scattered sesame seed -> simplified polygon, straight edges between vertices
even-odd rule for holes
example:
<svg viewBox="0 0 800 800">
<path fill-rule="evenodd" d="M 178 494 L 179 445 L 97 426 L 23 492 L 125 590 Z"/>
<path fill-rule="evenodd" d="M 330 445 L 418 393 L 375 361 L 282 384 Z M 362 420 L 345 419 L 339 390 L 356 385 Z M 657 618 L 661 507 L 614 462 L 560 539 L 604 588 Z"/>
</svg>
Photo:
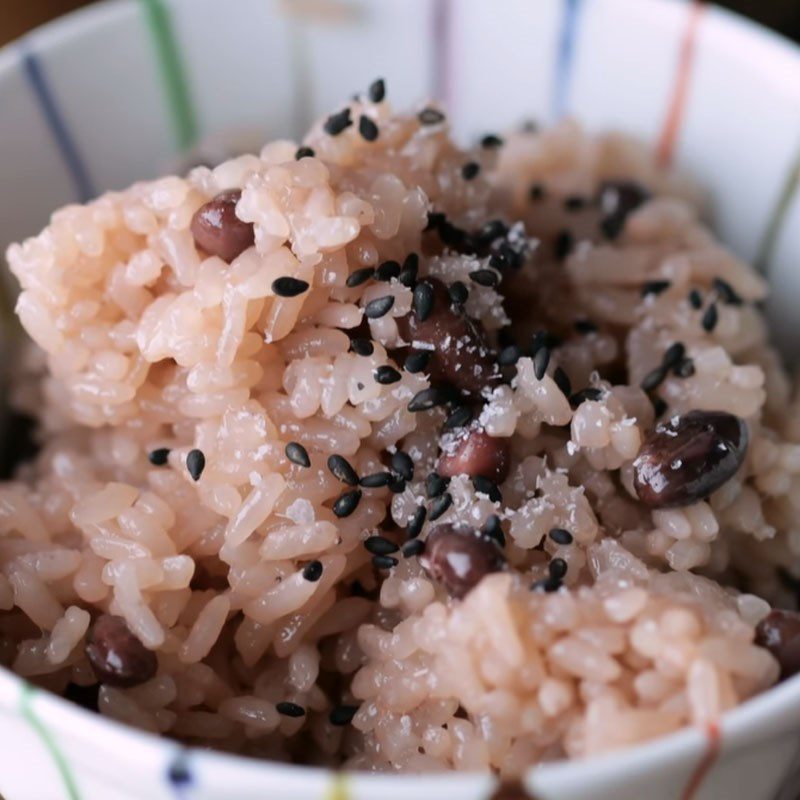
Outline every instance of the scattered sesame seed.
<svg viewBox="0 0 800 800">
<path fill-rule="evenodd" d="M 404 544 L 402 548 L 402 553 L 403 557 L 408 558 L 420 555 L 425 549 L 425 541 L 418 539 L 412 539 Z"/>
<path fill-rule="evenodd" d="M 444 430 L 452 430 L 463 427 L 469 424 L 473 417 L 473 411 L 467 406 L 460 406 L 453 410 L 446 419 L 443 426 Z"/>
<path fill-rule="evenodd" d="M 551 577 L 556 580 L 561 580 L 566 575 L 568 568 L 567 562 L 561 558 L 553 558 L 548 565 L 548 570 Z"/>
<path fill-rule="evenodd" d="M 429 231 L 437 229 L 446 223 L 446 216 L 443 212 L 429 211 L 427 217 L 427 224 L 423 231 Z"/>
<path fill-rule="evenodd" d="M 695 310 L 699 310 L 702 306 L 702 302 L 703 304 L 701 293 L 696 289 L 692 289 L 688 294 L 688 300 L 690 304 Z"/>
<path fill-rule="evenodd" d="M 350 274 L 346 280 L 346 287 L 353 288 L 359 286 L 372 278 L 375 273 L 375 269 L 372 267 L 365 267 L 356 270 Z"/>
<path fill-rule="evenodd" d="M 549 578 L 536 581 L 531 585 L 531 590 L 537 592 L 544 592 L 549 593 L 557 591 L 560 587 L 560 583 Z"/>
<path fill-rule="evenodd" d="M 443 405 L 448 402 L 448 394 L 436 386 L 422 390 L 415 395 L 408 404 L 407 409 L 412 412 L 426 411 L 438 406 Z"/>
<path fill-rule="evenodd" d="M 304 579 L 310 582 L 315 582 L 319 580 L 323 572 L 323 564 L 318 560 L 313 560 L 304 566 L 302 573 Z"/>
<path fill-rule="evenodd" d="M 573 543 L 573 537 L 571 533 L 565 529 L 561 528 L 554 528 L 550 530 L 548 535 L 551 540 L 560 545 L 568 545 Z"/>
<path fill-rule="evenodd" d="M 499 502 L 503 499 L 499 489 L 495 483 L 485 476 L 478 475 L 473 477 L 472 482 L 474 488 L 476 492 L 487 495 L 492 502 Z"/>
<path fill-rule="evenodd" d="M 675 342 L 667 348 L 663 356 L 662 365 L 664 369 L 670 369 L 683 359 L 685 352 L 685 347 L 683 343 L 679 342 Z"/>
<path fill-rule="evenodd" d="M 585 334 L 594 333 L 598 331 L 598 326 L 590 320 L 583 319 L 581 320 L 576 320 L 573 324 L 573 326 L 578 333 Z"/>
<path fill-rule="evenodd" d="M 390 569 L 394 567 L 399 563 L 397 558 L 386 555 L 374 555 L 371 560 L 373 565 L 376 569 Z"/>
<path fill-rule="evenodd" d="M 572 395 L 569 399 L 570 404 L 572 408 L 576 408 L 583 402 L 587 400 L 594 401 L 600 400 L 603 395 L 603 390 L 593 387 L 588 387 Z"/>
<path fill-rule="evenodd" d="M 483 136 L 480 142 L 481 147 L 485 149 L 495 149 L 503 146 L 504 140 L 500 137 L 494 134 L 488 134 Z"/>
<path fill-rule="evenodd" d="M 363 338 L 356 338 L 351 340 L 350 345 L 350 350 L 360 356 L 371 356 L 374 352 L 374 345 L 371 340 Z"/>
<path fill-rule="evenodd" d="M 274 280 L 271 287 L 274 294 L 281 297 L 292 298 L 304 293 L 309 289 L 309 283 L 303 280 L 287 276 L 283 276 Z"/>
<path fill-rule="evenodd" d="M 390 463 L 393 471 L 407 481 L 413 480 L 414 470 L 414 465 L 413 461 L 409 455 L 402 451 L 398 451 L 391 455 Z"/>
<path fill-rule="evenodd" d="M 640 384 L 641 389 L 646 392 L 649 392 L 657 388 L 663 381 L 666 377 L 666 371 L 663 366 L 659 366 L 646 374 Z"/>
<path fill-rule="evenodd" d="M 657 418 L 664 414 L 668 407 L 666 402 L 662 398 L 657 395 L 652 394 L 648 395 L 654 410 L 655 414 Z"/>
<path fill-rule="evenodd" d="M 401 269 L 400 265 L 397 261 L 391 260 L 387 260 L 380 265 L 375 271 L 375 279 L 384 282 L 389 282 L 392 278 L 396 278 L 399 276 Z"/>
<path fill-rule="evenodd" d="M 497 286 L 499 282 L 499 275 L 492 269 L 484 269 L 473 270 L 469 274 L 469 278 L 474 282 L 482 286 L 493 288 Z"/>
<path fill-rule="evenodd" d="M 623 231 L 626 219 L 625 215 L 613 213 L 603 218 L 600 223 L 600 231 L 607 239 L 612 241 L 617 239 Z"/>
<path fill-rule="evenodd" d="M 434 500 L 430 507 L 429 518 L 430 521 L 434 521 L 439 518 L 449 509 L 452 504 L 453 500 L 452 496 L 449 492 L 445 492 L 444 494 Z"/>
<path fill-rule="evenodd" d="M 424 371 L 428 365 L 432 355 L 432 351 L 412 351 L 407 357 L 404 364 L 404 369 L 408 372 L 414 374 Z"/>
<path fill-rule="evenodd" d="M 433 309 L 434 301 L 434 293 L 433 286 L 427 281 L 420 281 L 413 290 L 412 305 L 416 318 L 421 322 L 426 320 L 429 316 Z"/>
<path fill-rule="evenodd" d="M 359 482 L 362 487 L 367 488 L 378 488 L 387 486 L 391 480 L 392 476 L 390 472 L 377 472 L 362 477 Z"/>
<path fill-rule="evenodd" d="M 652 280 L 646 282 L 643 286 L 641 292 L 642 297 L 646 297 L 650 295 L 658 295 L 670 288 L 671 284 L 670 280 Z"/>
<path fill-rule="evenodd" d="M 163 466 L 167 464 L 169 455 L 171 451 L 169 448 L 158 448 L 149 452 L 148 459 L 151 464 L 155 466 Z"/>
<path fill-rule="evenodd" d="M 305 709 L 301 706 L 295 703 L 286 701 L 277 702 L 275 707 L 279 714 L 291 717 L 301 717 L 305 715 Z"/>
<path fill-rule="evenodd" d="M 737 293 L 729 283 L 721 278 L 717 277 L 712 280 L 713 287 L 716 291 L 720 299 L 724 302 L 731 305 L 743 305 L 743 298 Z"/>
<path fill-rule="evenodd" d="M 424 524 L 427 514 L 427 510 L 425 506 L 419 505 L 410 519 L 406 527 L 406 533 L 409 539 L 416 538 L 420 533 Z"/>
<path fill-rule="evenodd" d="M 557 386 L 564 396 L 568 398 L 572 393 L 572 387 L 569 377 L 562 367 L 558 366 L 553 373 L 553 379 Z"/>
<path fill-rule="evenodd" d="M 429 499 L 435 498 L 443 494 L 450 482 L 450 478 L 442 476 L 432 470 L 425 479 L 426 494 Z"/>
<path fill-rule="evenodd" d="M 449 286 L 448 291 L 450 298 L 455 305 L 464 305 L 469 297 L 469 292 L 465 284 L 461 281 L 455 281 Z"/>
<path fill-rule="evenodd" d="M 332 509 L 335 515 L 340 518 L 346 517 L 354 512 L 362 496 L 362 492 L 358 489 L 354 489 L 349 491 L 344 492 L 335 502 Z"/>
<path fill-rule="evenodd" d="M 285 453 L 288 459 L 295 464 L 307 468 L 311 465 L 310 459 L 306 448 L 300 444 L 292 441 L 285 446 Z"/>
<path fill-rule="evenodd" d="M 311 147 L 305 146 L 301 146 L 296 150 L 295 155 L 295 160 L 300 160 L 307 157 L 315 157 L 315 151 Z"/>
<path fill-rule="evenodd" d="M 684 358 L 674 366 L 673 371 L 676 376 L 682 378 L 688 378 L 695 374 L 695 367 L 692 358 Z"/>
<path fill-rule="evenodd" d="M 502 349 L 498 356 L 498 362 L 500 366 L 514 366 L 524 354 L 522 348 L 515 344 L 512 344 Z"/>
<path fill-rule="evenodd" d="M 480 166 L 476 161 L 471 161 L 466 163 L 462 166 L 461 173 L 464 180 L 469 181 L 474 179 L 480 173 Z"/>
<path fill-rule="evenodd" d="M 712 332 L 716 326 L 718 319 L 718 312 L 716 303 L 711 303 L 707 308 L 701 319 L 701 325 L 706 332 Z"/>
<path fill-rule="evenodd" d="M 542 200 L 545 196 L 545 188 L 543 184 L 539 183 L 534 183 L 530 188 L 529 193 L 529 197 L 531 201 L 537 202 Z"/>
<path fill-rule="evenodd" d="M 365 306 L 364 311 L 365 316 L 369 319 L 375 319 L 385 316 L 394 305 L 395 299 L 394 295 L 387 295 L 375 299 L 371 301 Z"/>
<path fill-rule="evenodd" d="M 500 517 L 495 514 L 491 514 L 487 519 L 481 531 L 483 535 L 497 542 L 501 547 L 505 547 L 506 541 L 505 536 L 502 530 Z"/>
<path fill-rule="evenodd" d="M 533 358 L 533 363 L 534 373 L 537 379 L 541 381 L 545 376 L 551 357 L 551 352 L 549 348 L 545 346 L 541 346 L 536 352 Z"/>
<path fill-rule="evenodd" d="M 568 230 L 562 230 L 557 236 L 554 245 L 554 252 L 556 260 L 560 262 L 567 258 L 574 246 L 574 238 L 572 233 Z"/>
<path fill-rule="evenodd" d="M 396 494 L 400 494 L 404 492 L 406 487 L 406 482 L 404 478 L 393 473 L 388 484 L 388 487 L 391 492 Z"/>
<path fill-rule="evenodd" d="M 367 551 L 374 555 L 386 555 L 399 551 L 398 545 L 385 537 L 377 535 L 373 535 L 363 541 L 363 545 Z"/>
<path fill-rule="evenodd" d="M 379 129 L 375 122 L 369 117 L 365 115 L 361 115 L 359 121 L 359 132 L 363 139 L 369 142 L 375 141 L 379 135 Z"/>
<path fill-rule="evenodd" d="M 368 92 L 368 97 L 371 102 L 375 103 L 379 103 L 384 100 L 386 92 L 385 82 L 383 78 L 378 78 L 369 85 Z"/>
<path fill-rule="evenodd" d="M 576 211 L 584 209 L 589 203 L 588 199 L 586 197 L 579 195 L 570 195 L 565 198 L 563 203 L 565 211 Z"/>
<path fill-rule="evenodd" d="M 350 724 L 352 720 L 357 712 L 359 707 L 355 705 L 340 705 L 333 708 L 329 714 L 329 721 L 333 726 L 340 727 Z"/>
<path fill-rule="evenodd" d="M 416 283 L 419 266 L 419 258 L 418 254 L 412 252 L 405 259 L 400 273 L 397 280 L 402 284 L 410 288 Z"/>
<path fill-rule="evenodd" d="M 186 456 L 186 464 L 188 472 L 194 481 L 198 481 L 200 478 L 205 467 L 206 461 L 204 453 L 198 449 L 191 449 Z"/>
<path fill-rule="evenodd" d="M 359 482 L 359 478 L 355 470 L 343 456 L 337 454 L 333 454 L 327 458 L 327 465 L 330 472 L 339 480 L 351 486 L 356 486 Z"/>
<path fill-rule="evenodd" d="M 376 382 L 383 385 L 389 385 L 400 381 L 402 377 L 401 373 L 393 367 L 389 365 L 382 365 L 373 370 L 373 376 Z"/>
<path fill-rule="evenodd" d="M 335 137 L 352 125 L 351 109 L 348 107 L 329 116 L 323 126 L 325 133 Z"/>
<path fill-rule="evenodd" d="M 445 114 L 438 109 L 427 107 L 419 112 L 418 117 L 419 121 L 424 125 L 433 125 L 441 123 L 445 120 Z"/>
</svg>

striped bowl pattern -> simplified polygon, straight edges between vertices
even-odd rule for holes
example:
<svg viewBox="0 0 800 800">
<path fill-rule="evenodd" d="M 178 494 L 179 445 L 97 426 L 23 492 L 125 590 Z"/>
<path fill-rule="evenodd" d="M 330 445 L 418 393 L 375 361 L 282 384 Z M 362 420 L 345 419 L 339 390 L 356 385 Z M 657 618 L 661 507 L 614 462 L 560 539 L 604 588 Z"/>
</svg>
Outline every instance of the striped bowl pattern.
<svg viewBox="0 0 800 800">
<path fill-rule="evenodd" d="M 800 289 L 800 52 L 782 40 L 705 3 L 671 0 L 473 0 L 121 0 L 110 0 L 33 33 L 0 53 L 0 177 L 7 198 L 0 216 L 0 248 L 42 227 L 51 209 L 158 174 L 187 152 L 196 157 L 273 137 L 300 134 L 311 120 L 378 75 L 386 77 L 392 99 L 400 107 L 430 96 L 447 104 L 457 135 L 472 138 L 486 127 L 497 131 L 529 118 L 551 121 L 573 113 L 593 129 L 618 127 L 651 141 L 658 161 L 690 170 L 711 190 L 717 227 L 723 239 L 770 278 L 774 294 L 767 310 L 780 345 L 791 361 L 800 339 L 794 308 Z M 336 800 L 501 797 L 489 776 L 351 776 L 188 750 L 95 717 L 0 671 L 0 791 L 9 800 L 75 800 L 269 798 Z M 538 767 L 504 797 L 683 800 L 723 797 L 771 800 L 795 800 L 800 790 L 800 682 L 796 678 L 727 715 L 718 729 L 686 731 L 624 753 L 578 764 Z"/>
</svg>

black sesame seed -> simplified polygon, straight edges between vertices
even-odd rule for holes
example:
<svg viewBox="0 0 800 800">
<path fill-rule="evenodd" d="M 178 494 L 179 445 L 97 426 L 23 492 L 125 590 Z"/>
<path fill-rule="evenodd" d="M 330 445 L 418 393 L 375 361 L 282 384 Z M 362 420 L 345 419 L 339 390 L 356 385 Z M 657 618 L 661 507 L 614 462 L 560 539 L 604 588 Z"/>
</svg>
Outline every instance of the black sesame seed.
<svg viewBox="0 0 800 800">
<path fill-rule="evenodd" d="M 419 112 L 418 117 L 419 121 L 424 125 L 433 125 L 441 123 L 445 120 L 445 115 L 439 109 L 428 107 Z"/>
<path fill-rule="evenodd" d="M 562 367 L 558 366 L 554 371 L 553 376 L 554 381 L 562 393 L 567 397 L 571 396 L 572 390 L 571 382 L 569 377 Z"/>
<path fill-rule="evenodd" d="M 494 288 L 499 284 L 499 277 L 497 272 L 492 269 L 478 269 L 469 273 L 469 278 L 474 282 L 482 286 Z"/>
<path fill-rule="evenodd" d="M 550 530 L 548 535 L 551 540 L 560 545 L 571 545 L 574 539 L 571 533 L 565 529 L 561 528 L 554 528 Z"/>
<path fill-rule="evenodd" d="M 362 477 L 359 482 L 362 487 L 367 488 L 379 488 L 387 486 L 390 482 L 392 478 L 391 472 L 379 472 L 377 473 L 373 473 Z"/>
<path fill-rule="evenodd" d="M 404 478 L 393 473 L 388 484 L 388 487 L 391 492 L 397 494 L 402 494 L 405 490 L 406 486 L 406 482 Z"/>
<path fill-rule="evenodd" d="M 493 149 L 501 147 L 504 143 L 504 140 L 500 137 L 494 134 L 488 134 L 483 136 L 480 142 L 481 147 L 487 149 Z"/>
<path fill-rule="evenodd" d="M 385 316 L 394 305 L 395 299 L 394 295 L 387 295 L 375 299 L 371 301 L 365 306 L 364 311 L 365 316 L 369 319 L 375 319 Z"/>
<path fill-rule="evenodd" d="M 272 290 L 275 295 L 288 298 L 295 297 L 306 292 L 309 288 L 309 283 L 303 280 L 287 276 L 276 278 L 272 283 Z"/>
<path fill-rule="evenodd" d="M 304 579 L 310 582 L 315 582 L 319 580 L 323 572 L 323 564 L 318 560 L 313 560 L 304 566 L 302 573 Z"/>
<path fill-rule="evenodd" d="M 349 107 L 329 116 L 323 126 L 326 133 L 332 136 L 336 136 L 352 125 L 351 111 Z"/>
<path fill-rule="evenodd" d="M 577 408 L 582 403 L 587 400 L 592 401 L 598 401 L 603 395 L 603 391 L 597 388 L 592 387 L 588 387 L 572 395 L 569 399 L 570 404 L 573 408 Z"/>
<path fill-rule="evenodd" d="M 416 318 L 421 322 L 426 320 L 429 316 L 433 309 L 434 301 L 434 293 L 433 286 L 427 281 L 421 281 L 416 286 L 413 292 L 412 305 Z"/>
<path fill-rule="evenodd" d="M 295 155 L 295 160 L 300 160 L 307 157 L 315 157 L 315 151 L 311 147 L 305 146 L 301 146 L 296 150 Z"/>
<path fill-rule="evenodd" d="M 502 530 L 500 518 L 495 514 L 491 514 L 487 519 L 481 531 L 483 535 L 497 542 L 501 547 L 505 547 L 506 541 L 505 536 Z"/>
<path fill-rule="evenodd" d="M 464 305 L 468 299 L 469 293 L 467 288 L 462 281 L 455 281 L 449 286 L 448 291 L 450 298 L 455 305 Z"/>
<path fill-rule="evenodd" d="M 534 373 L 537 379 L 538 380 L 542 380 L 546 373 L 551 357 L 551 353 L 549 348 L 543 346 L 538 349 L 533 358 L 533 363 Z"/>
<path fill-rule="evenodd" d="M 545 188 L 543 184 L 539 183 L 534 183 L 530 188 L 529 193 L 529 197 L 532 201 L 537 202 L 541 200 L 545 197 Z"/>
<path fill-rule="evenodd" d="M 202 474 L 206 463 L 205 455 L 200 449 L 192 449 L 187 453 L 186 462 L 187 470 L 194 481 L 198 481 Z"/>
<path fill-rule="evenodd" d="M 394 567 L 399 563 L 397 558 L 386 555 L 376 555 L 371 558 L 373 566 L 377 569 L 390 569 Z"/>
<path fill-rule="evenodd" d="M 401 268 L 399 263 L 392 260 L 384 261 L 376 270 L 375 275 L 376 280 L 386 282 L 390 281 L 392 278 L 396 278 L 400 275 Z"/>
<path fill-rule="evenodd" d="M 561 580 L 566 575 L 568 568 L 567 562 L 561 558 L 553 558 L 548 565 L 548 570 L 551 577 L 556 580 Z"/>
<path fill-rule="evenodd" d="M 650 400 L 657 418 L 664 414 L 668 407 L 666 402 L 660 397 L 656 395 L 649 395 Z"/>
<path fill-rule="evenodd" d="M 346 517 L 354 512 L 362 496 L 362 492 L 358 489 L 353 489 L 342 494 L 335 502 L 332 509 L 335 515 L 340 518 Z"/>
<path fill-rule="evenodd" d="M 448 402 L 448 394 L 436 386 L 422 390 L 415 395 L 408 404 L 407 409 L 412 412 L 426 411 L 438 406 L 443 405 Z"/>
<path fill-rule="evenodd" d="M 403 557 L 408 558 L 420 555 L 425 549 L 425 542 L 422 540 L 416 539 L 412 539 L 405 543 L 402 548 L 402 553 Z"/>
<path fill-rule="evenodd" d="M 485 476 L 478 475 L 472 478 L 472 483 L 476 492 L 487 495 L 492 502 L 499 502 L 503 499 L 499 489 L 495 483 Z"/>
<path fill-rule="evenodd" d="M 644 298 L 650 295 L 658 295 L 667 290 L 671 286 L 671 282 L 667 280 L 653 280 L 645 283 L 642 288 L 641 293 Z"/>
<path fill-rule="evenodd" d="M 718 311 L 715 303 L 711 303 L 704 313 L 701 319 L 701 324 L 704 330 L 708 332 L 712 332 L 716 326 L 718 319 Z"/>
<path fill-rule="evenodd" d="M 388 365 L 382 365 L 373 370 L 373 375 L 376 382 L 383 385 L 389 385 L 397 382 L 401 380 L 402 376 L 400 372 L 394 368 Z"/>
<path fill-rule="evenodd" d="M 443 212 L 429 211 L 427 217 L 427 224 L 423 231 L 429 231 L 438 229 L 447 222 L 446 216 Z"/>
<path fill-rule="evenodd" d="M 443 494 L 450 482 L 450 477 L 444 477 L 435 472 L 430 472 L 425 480 L 426 494 L 429 499 L 437 497 Z"/>
<path fill-rule="evenodd" d="M 600 231 L 608 240 L 613 241 L 617 239 L 621 234 L 625 226 L 626 216 L 621 214 L 610 214 L 602 219 L 600 223 Z"/>
<path fill-rule="evenodd" d="M 561 583 L 550 578 L 536 581 L 531 586 L 531 590 L 537 592 L 544 592 L 549 593 L 557 591 L 560 587 Z"/>
<path fill-rule="evenodd" d="M 384 100 L 386 91 L 385 83 L 384 79 L 380 78 L 371 83 L 368 89 L 368 97 L 371 102 L 378 103 L 382 102 Z"/>
<path fill-rule="evenodd" d="M 413 461 L 409 455 L 402 451 L 398 451 L 391 455 L 390 463 L 392 470 L 403 478 L 404 480 L 409 481 L 413 480 L 414 470 L 414 465 Z"/>
<path fill-rule="evenodd" d="M 410 373 L 418 373 L 424 371 L 428 365 L 432 355 L 432 351 L 412 351 L 407 357 L 404 364 L 404 369 Z"/>
<path fill-rule="evenodd" d="M 573 248 L 574 244 L 574 238 L 572 234 L 569 230 L 562 230 L 557 236 L 554 245 L 554 252 L 556 260 L 560 262 L 564 260 L 569 255 Z"/>
<path fill-rule="evenodd" d="M 663 369 L 669 370 L 677 364 L 683 359 L 685 352 L 685 347 L 683 343 L 679 342 L 675 342 L 666 349 L 662 362 Z"/>
<path fill-rule="evenodd" d="M 427 510 L 425 506 L 419 505 L 410 519 L 406 527 L 406 533 L 409 539 L 416 538 L 420 533 L 424 524 L 427 514 Z"/>
<path fill-rule="evenodd" d="M 285 447 L 285 453 L 288 459 L 295 464 L 307 468 L 311 465 L 310 459 L 306 449 L 300 444 L 296 442 L 289 442 Z"/>
<path fill-rule="evenodd" d="M 480 173 L 480 166 L 476 161 L 471 161 L 466 163 L 462 166 L 461 173 L 464 180 L 469 181 L 474 179 Z"/>
<path fill-rule="evenodd" d="M 501 350 L 498 356 L 498 362 L 500 366 L 510 366 L 515 365 L 524 354 L 522 349 L 517 345 L 509 345 Z"/>
<path fill-rule="evenodd" d="M 731 305 L 741 305 L 743 301 L 742 297 L 737 293 L 729 283 L 721 278 L 717 277 L 713 279 L 712 284 L 720 299 L 724 302 Z"/>
<path fill-rule="evenodd" d="M 447 492 L 434 500 L 430 507 L 429 518 L 430 521 L 434 521 L 442 516 L 450 507 L 453 501 L 452 495 L 448 492 Z"/>
<path fill-rule="evenodd" d="M 360 381 L 356 384 L 358 391 L 363 391 L 365 387 L 365 385 L 361 382 Z"/>
<path fill-rule="evenodd" d="M 565 198 L 563 204 L 566 211 L 576 211 L 584 209 L 588 204 L 588 200 L 586 197 L 579 195 L 570 195 Z"/>
<path fill-rule="evenodd" d="M 372 119 L 365 115 L 361 115 L 359 122 L 359 132 L 363 139 L 369 142 L 375 141 L 379 135 L 379 130 L 377 125 Z"/>
<path fill-rule="evenodd" d="M 674 366 L 673 371 L 675 375 L 681 378 L 688 378 L 695 374 L 695 367 L 692 358 L 684 358 Z"/>
<path fill-rule="evenodd" d="M 374 555 L 387 555 L 399 551 L 399 546 L 387 538 L 377 535 L 373 535 L 364 540 L 363 545 L 367 551 Z"/>
<path fill-rule="evenodd" d="M 363 338 L 356 338 L 351 340 L 350 345 L 350 350 L 360 356 L 371 356 L 374 352 L 374 345 L 371 340 Z"/>
<path fill-rule="evenodd" d="M 703 304 L 701 293 L 696 289 L 692 289 L 688 294 L 688 300 L 690 304 L 695 310 L 699 310 L 702 306 L 702 302 Z"/>
<path fill-rule="evenodd" d="M 165 466 L 168 462 L 168 457 L 170 453 L 170 448 L 158 448 L 149 452 L 148 459 L 151 464 L 155 466 Z"/>
<path fill-rule="evenodd" d="M 360 482 L 357 473 L 347 460 L 342 455 L 334 454 L 327 459 L 327 466 L 331 473 L 339 480 L 351 486 L 356 486 Z"/>
<path fill-rule="evenodd" d="M 277 702 L 275 707 L 279 714 L 291 717 L 301 717 L 305 715 L 305 709 L 301 706 L 295 703 L 286 701 Z"/>
<path fill-rule="evenodd" d="M 666 377 L 666 370 L 661 365 L 645 375 L 640 384 L 642 391 L 649 392 L 657 388 L 663 381 Z"/>
<path fill-rule="evenodd" d="M 589 320 L 576 320 L 573 324 L 573 326 L 578 333 L 585 334 L 594 333 L 598 331 L 598 326 L 593 322 Z"/>
<path fill-rule="evenodd" d="M 453 410 L 446 419 L 443 426 L 445 430 L 452 430 L 463 427 L 469 424 L 473 417 L 472 409 L 467 406 L 460 406 Z"/>
<path fill-rule="evenodd" d="M 353 288 L 358 286 L 369 280 L 375 274 L 375 269 L 371 267 L 365 267 L 356 270 L 350 274 L 346 280 L 346 287 Z"/>
<path fill-rule="evenodd" d="M 329 714 L 329 721 L 333 726 L 340 727 L 350 724 L 352 720 L 357 712 L 359 707 L 354 705 L 341 705 L 333 708 Z"/>
<path fill-rule="evenodd" d="M 405 286 L 412 288 L 416 282 L 419 266 L 419 256 L 415 253 L 410 253 L 404 261 L 402 268 L 398 277 L 398 281 Z"/>
</svg>

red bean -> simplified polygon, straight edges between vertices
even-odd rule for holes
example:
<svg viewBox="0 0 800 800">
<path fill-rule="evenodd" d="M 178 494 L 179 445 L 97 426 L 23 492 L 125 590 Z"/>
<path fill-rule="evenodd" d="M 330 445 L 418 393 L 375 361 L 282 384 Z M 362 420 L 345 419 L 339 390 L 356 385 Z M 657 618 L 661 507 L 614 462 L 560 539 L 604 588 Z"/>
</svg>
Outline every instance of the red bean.
<svg viewBox="0 0 800 800">
<path fill-rule="evenodd" d="M 420 564 L 429 576 L 443 585 L 451 596 L 458 599 L 463 597 L 487 574 L 502 570 L 505 565 L 505 558 L 495 541 L 481 535 L 478 531 L 463 525 L 442 524 L 432 529 L 425 542 L 425 551 L 419 557 Z"/>
<path fill-rule="evenodd" d="M 775 657 L 779 663 L 781 670 L 781 679 L 785 679 L 800 672 L 800 613 L 776 609 L 771 611 L 767 617 L 759 623 L 756 629 L 755 643 L 769 650 Z"/>
<path fill-rule="evenodd" d="M 706 497 L 721 486 L 735 474 L 744 460 L 749 439 L 747 424 L 741 419 L 726 412 L 704 411 L 693 411 L 659 424 L 646 440 L 634 463 L 634 486 L 639 499 L 651 508 L 686 506 Z"/>
<path fill-rule="evenodd" d="M 130 630 L 122 617 L 103 614 L 94 622 L 87 641 L 85 652 L 96 676 L 101 683 L 117 687 L 132 687 L 148 681 L 156 674 L 158 664 L 155 653 L 147 649 Z"/>
<path fill-rule="evenodd" d="M 465 474 L 471 477 L 483 476 L 498 484 L 502 482 L 508 475 L 510 459 L 509 439 L 489 436 L 482 428 L 473 427 L 458 438 L 451 452 L 442 452 L 435 469 L 439 474 L 449 477 Z"/>
<path fill-rule="evenodd" d="M 446 286 L 436 278 L 425 278 L 433 291 L 433 309 L 422 322 L 414 312 L 397 320 L 400 332 L 404 339 L 417 349 L 431 350 L 432 355 L 428 368 L 432 381 L 446 381 L 466 396 L 479 397 L 485 388 L 498 384 L 501 377 L 495 360 L 486 342 L 485 334 L 478 322 L 469 317 L 453 304 Z"/>
<path fill-rule="evenodd" d="M 229 263 L 254 244 L 254 228 L 252 223 L 244 222 L 236 216 L 235 210 L 242 193 L 237 188 L 222 192 L 199 208 L 192 218 L 191 231 L 197 246 L 210 255 L 215 255 Z"/>
</svg>

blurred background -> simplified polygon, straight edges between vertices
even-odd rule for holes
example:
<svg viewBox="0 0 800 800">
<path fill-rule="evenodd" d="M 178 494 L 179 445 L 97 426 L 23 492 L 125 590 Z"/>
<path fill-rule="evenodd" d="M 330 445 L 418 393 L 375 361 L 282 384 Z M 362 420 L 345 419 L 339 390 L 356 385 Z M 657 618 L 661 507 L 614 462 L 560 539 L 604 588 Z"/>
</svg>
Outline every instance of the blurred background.
<svg viewBox="0 0 800 800">
<path fill-rule="evenodd" d="M 69 11 L 96 1 L 97 0 L 0 0 L 0 45 L 7 43 L 34 27 Z M 800 42 L 800 0 L 720 0 L 717 4 L 735 10 L 795 40 Z"/>
</svg>

